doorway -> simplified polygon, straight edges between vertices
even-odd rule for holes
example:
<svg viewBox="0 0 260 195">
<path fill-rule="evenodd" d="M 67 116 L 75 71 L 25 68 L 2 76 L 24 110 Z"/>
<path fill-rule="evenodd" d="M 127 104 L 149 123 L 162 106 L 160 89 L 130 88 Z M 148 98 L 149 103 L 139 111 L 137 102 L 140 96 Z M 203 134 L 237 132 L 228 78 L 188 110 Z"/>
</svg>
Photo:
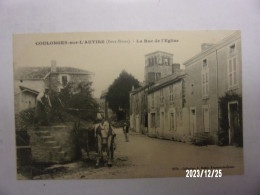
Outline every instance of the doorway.
<svg viewBox="0 0 260 195">
<path fill-rule="evenodd" d="M 196 131 L 196 110 L 193 106 L 193 108 L 190 108 L 190 135 L 193 137 L 195 135 Z"/>
<path fill-rule="evenodd" d="M 228 109 L 229 127 L 229 144 L 231 145 L 239 143 L 240 136 L 239 131 L 239 118 L 238 107 L 238 103 L 237 101 L 233 101 L 228 103 Z"/>
<path fill-rule="evenodd" d="M 160 136 L 163 136 L 164 132 L 164 112 L 161 112 L 160 123 Z"/>
<path fill-rule="evenodd" d="M 136 120 L 136 132 L 140 133 L 140 124 L 139 115 L 137 115 L 136 118 L 135 122 Z"/>
</svg>

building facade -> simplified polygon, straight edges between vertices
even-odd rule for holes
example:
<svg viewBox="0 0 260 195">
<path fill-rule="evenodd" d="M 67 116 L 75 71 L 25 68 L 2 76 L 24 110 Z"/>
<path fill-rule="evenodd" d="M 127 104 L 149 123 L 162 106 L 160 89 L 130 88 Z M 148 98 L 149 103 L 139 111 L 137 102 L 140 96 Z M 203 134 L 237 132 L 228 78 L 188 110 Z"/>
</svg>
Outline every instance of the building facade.
<svg viewBox="0 0 260 195">
<path fill-rule="evenodd" d="M 236 144 L 240 145 L 243 141 L 242 114 L 242 70 L 241 47 L 241 35 L 238 31 L 216 44 L 205 43 L 201 45 L 201 52 L 193 57 L 184 62 L 185 70 L 180 70 L 179 65 L 171 66 L 172 70 L 170 75 L 165 75 L 158 80 L 156 76 L 150 79 L 149 72 L 149 63 L 156 64 L 159 58 L 154 58 L 158 53 L 156 52 L 146 55 L 145 80 L 150 84 L 130 92 L 130 122 L 131 128 L 135 131 L 157 137 L 182 141 L 190 141 L 195 142 L 202 140 L 209 144 Z M 168 62 L 172 62 L 170 57 L 174 55 L 169 55 Z M 161 65 L 162 69 L 161 74 L 165 69 Z"/>
<path fill-rule="evenodd" d="M 237 116 L 238 112 L 238 107 L 241 106 L 238 99 L 231 99 L 227 104 L 226 114 L 221 112 L 219 103 L 221 97 L 229 96 L 227 94 L 235 94 L 238 96 L 242 97 L 242 71 L 241 48 L 241 39 L 240 32 L 237 32 L 215 45 L 211 45 L 206 49 L 202 47 L 202 51 L 197 55 L 184 62 L 186 72 L 190 82 L 186 87 L 187 89 L 187 106 L 189 107 L 190 119 L 190 129 L 194 134 L 199 133 L 209 134 L 213 143 L 218 143 L 219 135 L 221 128 L 221 118 L 226 117 L 230 127 L 227 131 L 229 141 L 229 145 L 235 142 L 234 138 L 236 133 L 234 126 L 239 126 L 238 121 L 239 116 Z"/>
<path fill-rule="evenodd" d="M 107 100 L 107 97 L 108 89 L 104 90 L 101 93 L 101 95 L 98 102 L 99 102 L 100 110 L 101 114 L 102 112 L 102 117 L 105 119 L 112 120 L 116 118 L 116 114 L 109 108 L 109 104 Z"/>
<path fill-rule="evenodd" d="M 141 87 L 139 88 L 130 92 L 130 128 L 136 132 L 146 134 L 148 131 L 148 101 L 147 99 L 149 87 L 151 85 L 147 85 L 143 87 Z"/>
<path fill-rule="evenodd" d="M 31 89 L 26 87 L 20 86 L 20 91 L 18 93 L 14 94 L 15 108 L 15 114 L 20 112 L 21 111 L 28 109 L 33 108 L 36 106 L 36 98 L 39 93 L 38 91 L 32 90 Z"/>
<path fill-rule="evenodd" d="M 162 79 L 150 87 L 148 94 L 148 135 L 156 137 L 177 140 L 186 140 L 189 138 L 188 125 L 187 127 L 188 114 L 186 106 L 185 87 L 185 78 L 186 76 L 184 71 L 181 71 L 176 74 L 171 75 Z"/>
<path fill-rule="evenodd" d="M 168 81 L 171 75 L 176 75 L 181 73 L 180 64 L 173 64 L 173 54 L 161 51 L 156 51 L 145 55 L 145 81 L 143 86 L 137 89 L 133 89 L 130 93 L 130 128 L 136 132 L 145 134 L 149 134 L 151 136 L 159 136 L 159 133 L 154 133 L 156 132 L 160 132 L 158 128 L 156 128 L 156 131 L 152 129 L 149 125 L 150 124 L 151 116 L 149 104 L 149 99 L 148 97 L 151 91 L 157 90 L 159 83 L 159 87 L 163 86 L 165 81 L 169 82 Z"/>
<path fill-rule="evenodd" d="M 66 85 L 71 82 L 73 92 L 77 93 L 77 84 L 84 82 L 92 82 L 94 74 L 91 72 L 71 67 L 56 67 L 56 61 L 52 61 L 50 67 L 20 67 L 14 69 L 14 83 L 15 105 L 15 109 L 16 113 L 26 109 L 30 107 L 35 107 L 36 97 L 39 92 L 43 91 L 46 87 L 52 90 L 57 92 L 61 92 Z"/>
</svg>

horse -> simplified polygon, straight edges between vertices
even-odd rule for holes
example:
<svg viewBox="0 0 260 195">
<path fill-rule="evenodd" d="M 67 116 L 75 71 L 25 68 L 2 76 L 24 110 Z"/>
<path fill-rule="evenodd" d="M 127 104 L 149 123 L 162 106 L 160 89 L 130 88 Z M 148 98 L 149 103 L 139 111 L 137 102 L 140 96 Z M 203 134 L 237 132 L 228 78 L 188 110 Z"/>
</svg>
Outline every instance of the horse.
<svg viewBox="0 0 260 195">
<path fill-rule="evenodd" d="M 111 126 L 108 122 L 109 121 L 104 121 L 103 123 L 97 124 L 95 128 L 95 132 L 97 144 L 97 149 L 98 155 L 96 161 L 96 167 L 98 167 L 100 162 L 103 158 L 103 152 L 105 151 L 107 154 L 107 164 L 110 168 L 112 166 L 112 162 L 114 155 L 115 146 L 114 141 L 116 135 L 113 130 Z"/>
</svg>

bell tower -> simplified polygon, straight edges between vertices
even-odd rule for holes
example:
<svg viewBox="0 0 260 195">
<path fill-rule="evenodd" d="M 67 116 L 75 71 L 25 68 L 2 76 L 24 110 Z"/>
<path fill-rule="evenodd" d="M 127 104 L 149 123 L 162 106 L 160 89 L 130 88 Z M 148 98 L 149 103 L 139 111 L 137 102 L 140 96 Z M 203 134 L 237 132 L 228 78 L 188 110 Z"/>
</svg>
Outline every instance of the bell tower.
<svg viewBox="0 0 260 195">
<path fill-rule="evenodd" d="M 154 82 L 162 78 L 172 74 L 173 70 L 172 68 L 173 64 L 173 54 L 161 51 L 155 51 L 157 52 L 150 53 L 145 55 L 145 84 L 153 83 Z"/>
</svg>

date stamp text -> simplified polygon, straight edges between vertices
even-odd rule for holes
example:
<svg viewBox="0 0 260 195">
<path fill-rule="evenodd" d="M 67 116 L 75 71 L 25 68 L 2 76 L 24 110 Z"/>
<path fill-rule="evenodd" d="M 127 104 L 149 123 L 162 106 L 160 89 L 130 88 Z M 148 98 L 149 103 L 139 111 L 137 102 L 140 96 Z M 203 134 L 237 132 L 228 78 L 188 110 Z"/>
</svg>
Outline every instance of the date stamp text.
<svg viewBox="0 0 260 195">
<path fill-rule="evenodd" d="M 198 178 L 205 177 L 214 178 L 218 178 L 222 177 L 222 169 L 187 169 L 186 172 L 186 177 L 191 178 Z"/>
</svg>

